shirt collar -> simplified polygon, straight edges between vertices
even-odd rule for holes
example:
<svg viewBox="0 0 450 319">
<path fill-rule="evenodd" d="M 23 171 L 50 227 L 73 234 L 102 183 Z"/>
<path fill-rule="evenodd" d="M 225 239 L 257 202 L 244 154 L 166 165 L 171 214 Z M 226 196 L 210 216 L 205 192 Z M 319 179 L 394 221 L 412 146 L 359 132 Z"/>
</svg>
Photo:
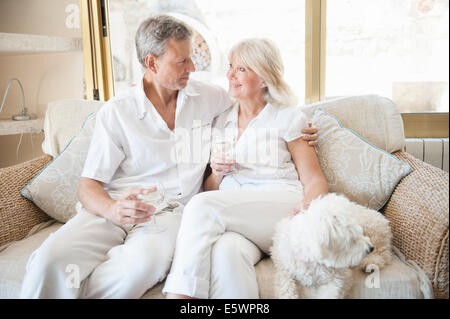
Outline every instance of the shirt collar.
<svg viewBox="0 0 450 319">
<path fill-rule="evenodd" d="M 237 126 L 238 120 L 238 115 L 239 105 L 238 101 L 234 100 L 233 101 L 232 106 L 230 107 L 227 115 L 225 121 L 225 126 L 229 125 L 227 124 L 232 124 L 235 126 Z"/>
<path fill-rule="evenodd" d="M 154 107 L 150 100 L 146 96 L 143 85 L 143 78 L 140 82 L 139 86 L 137 86 L 139 119 L 141 120 L 145 117 L 146 113 Z M 178 95 L 177 101 L 179 101 L 180 101 L 180 98 L 189 97 L 194 97 L 199 95 L 199 94 L 192 85 L 191 85 L 189 81 L 185 88 L 179 90 Z M 177 102 L 177 108 L 179 106 Z M 152 116 L 154 117 L 151 111 Z"/>
<path fill-rule="evenodd" d="M 151 106 L 151 103 L 145 93 L 143 86 L 143 77 L 139 84 L 136 88 L 137 92 L 137 99 L 138 115 L 140 120 L 142 120 L 145 116 L 149 109 L 149 102 Z"/>
<path fill-rule="evenodd" d="M 262 120 L 267 122 L 267 121 L 275 119 L 276 115 L 278 111 L 276 107 L 273 106 L 269 103 L 267 103 L 264 108 L 260 112 L 252 121 L 257 121 Z M 233 124 L 233 125 L 237 126 L 238 122 L 239 101 L 233 101 L 233 104 L 225 120 L 225 127 L 229 124 Z"/>
</svg>

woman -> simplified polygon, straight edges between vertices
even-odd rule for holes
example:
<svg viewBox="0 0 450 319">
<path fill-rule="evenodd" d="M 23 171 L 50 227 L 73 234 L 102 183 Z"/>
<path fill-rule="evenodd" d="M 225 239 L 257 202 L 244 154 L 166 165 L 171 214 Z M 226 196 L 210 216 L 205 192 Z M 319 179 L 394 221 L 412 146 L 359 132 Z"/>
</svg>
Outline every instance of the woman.
<svg viewBox="0 0 450 319">
<path fill-rule="evenodd" d="M 235 104 L 215 120 L 214 129 L 221 134 L 234 134 L 236 142 L 235 146 L 236 162 L 226 161 L 222 158 L 211 157 L 211 166 L 212 172 L 207 178 L 204 186 L 207 191 L 194 196 L 185 207 L 177 239 L 176 249 L 172 267 L 163 291 L 170 298 L 181 298 L 186 297 L 205 298 L 209 296 L 211 260 L 211 248 L 222 235 L 234 232 L 245 238 L 249 247 L 249 255 L 242 258 L 254 259 L 258 255 L 255 251 L 256 247 L 264 253 L 269 251 L 275 224 L 284 217 L 301 212 L 306 209 L 312 200 L 328 192 L 327 182 L 320 168 L 314 148 L 301 138 L 301 129 L 308 127 L 306 117 L 297 107 L 292 107 L 295 103 L 292 92 L 283 79 L 283 67 L 279 50 L 269 40 L 259 39 L 248 39 L 239 43 L 232 48 L 229 55 L 230 66 L 227 75 L 229 82 L 229 95 L 236 100 Z M 243 283 L 257 288 L 254 274 Z"/>
</svg>

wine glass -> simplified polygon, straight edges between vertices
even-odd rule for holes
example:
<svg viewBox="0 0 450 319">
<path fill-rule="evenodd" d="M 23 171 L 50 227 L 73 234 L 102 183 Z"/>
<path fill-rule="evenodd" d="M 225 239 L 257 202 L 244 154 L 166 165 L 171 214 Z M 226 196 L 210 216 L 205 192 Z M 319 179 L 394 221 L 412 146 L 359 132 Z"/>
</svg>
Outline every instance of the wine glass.
<svg viewBox="0 0 450 319">
<path fill-rule="evenodd" d="M 148 233 L 159 233 L 165 231 L 166 227 L 162 225 L 156 223 L 156 215 L 162 213 L 164 208 L 168 205 L 166 205 L 165 193 L 164 189 L 161 183 L 157 182 L 151 184 L 147 186 L 149 188 L 156 187 L 156 190 L 147 194 L 138 194 L 136 198 L 147 204 L 151 205 L 155 207 L 155 211 L 151 219 L 150 223 L 146 225 L 145 230 Z"/>
<path fill-rule="evenodd" d="M 228 160 L 235 160 L 235 145 L 236 141 L 234 136 L 229 134 L 224 135 L 218 135 L 213 137 L 213 141 L 211 149 L 211 158 L 215 157 L 213 158 L 224 160 L 225 163 L 227 159 Z"/>
</svg>

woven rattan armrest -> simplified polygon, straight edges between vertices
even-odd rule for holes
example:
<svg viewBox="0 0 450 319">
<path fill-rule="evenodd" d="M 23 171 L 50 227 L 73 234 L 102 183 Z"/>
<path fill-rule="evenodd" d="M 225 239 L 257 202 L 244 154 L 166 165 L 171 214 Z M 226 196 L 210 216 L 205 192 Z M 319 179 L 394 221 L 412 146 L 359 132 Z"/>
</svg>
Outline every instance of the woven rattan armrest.
<svg viewBox="0 0 450 319">
<path fill-rule="evenodd" d="M 21 190 L 52 158 L 51 156 L 44 156 L 16 165 L 0 169 L 0 246 L 16 240 L 23 239 L 34 226 L 51 218 L 31 202 L 20 194 Z"/>
<path fill-rule="evenodd" d="M 448 271 L 449 253 L 449 173 L 432 166 L 404 152 L 397 152 L 392 155 L 412 165 L 413 171 L 398 184 L 390 199 L 382 211 L 389 220 L 394 237 L 393 244 L 409 259 L 416 261 L 427 274 L 433 285 L 435 298 L 449 298 L 449 275 Z"/>
</svg>

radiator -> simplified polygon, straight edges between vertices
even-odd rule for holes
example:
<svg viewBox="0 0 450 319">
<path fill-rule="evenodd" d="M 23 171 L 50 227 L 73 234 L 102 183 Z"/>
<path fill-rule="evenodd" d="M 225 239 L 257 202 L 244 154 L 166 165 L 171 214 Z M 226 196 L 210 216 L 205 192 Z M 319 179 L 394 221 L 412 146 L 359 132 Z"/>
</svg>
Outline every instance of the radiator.
<svg viewBox="0 0 450 319">
<path fill-rule="evenodd" d="M 449 172 L 449 138 L 407 138 L 405 147 L 404 151 L 425 162 Z"/>
</svg>

